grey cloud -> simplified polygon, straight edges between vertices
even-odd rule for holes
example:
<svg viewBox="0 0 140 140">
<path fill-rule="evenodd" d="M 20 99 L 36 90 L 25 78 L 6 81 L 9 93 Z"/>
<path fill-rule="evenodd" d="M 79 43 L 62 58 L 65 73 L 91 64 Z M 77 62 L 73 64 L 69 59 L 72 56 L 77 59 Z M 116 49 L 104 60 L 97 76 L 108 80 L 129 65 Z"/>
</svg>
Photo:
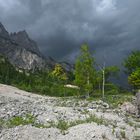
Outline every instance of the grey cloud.
<svg viewBox="0 0 140 140">
<path fill-rule="evenodd" d="M 0 21 L 11 31 L 17 31 L 25 28 L 32 38 L 36 40 L 40 48 L 44 55 L 48 56 L 49 55 L 57 59 L 64 59 L 71 60 L 77 53 L 81 43 L 85 42 L 89 43 L 91 50 L 96 52 L 96 57 L 99 62 L 101 60 L 102 56 L 106 55 L 106 61 L 110 64 L 118 64 L 132 49 L 139 49 L 140 39 L 140 16 L 139 12 L 140 2 L 139 0 L 122 0 L 124 1 L 116 0 L 60 0 L 16 0 L 12 3 L 8 0 L 0 0 L 0 13 L 2 13 L 0 17 Z"/>
</svg>

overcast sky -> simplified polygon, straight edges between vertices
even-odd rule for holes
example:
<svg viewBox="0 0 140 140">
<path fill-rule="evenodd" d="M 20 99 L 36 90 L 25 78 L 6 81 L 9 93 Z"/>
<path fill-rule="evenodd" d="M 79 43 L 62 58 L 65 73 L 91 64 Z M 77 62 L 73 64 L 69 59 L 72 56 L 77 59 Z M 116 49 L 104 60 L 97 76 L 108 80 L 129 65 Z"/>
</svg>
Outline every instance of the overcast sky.
<svg viewBox="0 0 140 140">
<path fill-rule="evenodd" d="M 94 53 L 95 50 L 95 55 L 98 61 L 105 59 L 107 63 L 112 64 L 117 64 L 121 63 L 122 58 L 124 58 L 131 50 L 140 48 L 140 0 L 0 0 L 0 20 L 4 25 L 9 32 L 16 32 L 20 30 L 26 30 L 29 34 L 32 39 L 36 40 L 40 49 L 44 55 L 53 57 L 57 59 L 73 60 L 75 56 L 76 56 L 80 46 L 83 42 L 87 42 Z"/>
</svg>

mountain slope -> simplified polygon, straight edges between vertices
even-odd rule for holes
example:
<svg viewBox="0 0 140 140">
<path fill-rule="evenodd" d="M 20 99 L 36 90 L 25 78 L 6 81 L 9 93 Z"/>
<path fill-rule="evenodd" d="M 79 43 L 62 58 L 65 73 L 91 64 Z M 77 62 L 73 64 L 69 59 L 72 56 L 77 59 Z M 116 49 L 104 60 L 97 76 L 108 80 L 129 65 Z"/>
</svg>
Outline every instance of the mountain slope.
<svg viewBox="0 0 140 140">
<path fill-rule="evenodd" d="M 27 31 L 23 31 L 16 33 L 14 33 L 10 35 L 9 34 L 1 23 L 0 24 L 0 54 L 6 56 L 13 65 L 19 68 L 29 70 L 33 70 L 37 68 L 40 69 L 45 68 L 49 68 L 53 66 L 54 64 L 54 62 L 43 57 L 39 50 L 39 49 L 36 43 L 32 40 L 31 40 L 26 32 Z"/>
</svg>

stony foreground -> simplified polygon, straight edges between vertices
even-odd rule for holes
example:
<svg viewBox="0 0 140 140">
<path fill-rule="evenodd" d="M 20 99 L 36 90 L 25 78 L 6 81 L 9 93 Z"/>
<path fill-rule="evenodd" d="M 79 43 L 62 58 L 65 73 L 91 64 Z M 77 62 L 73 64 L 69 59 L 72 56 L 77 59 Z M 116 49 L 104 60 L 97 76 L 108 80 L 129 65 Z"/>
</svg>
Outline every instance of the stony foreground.
<svg viewBox="0 0 140 140">
<path fill-rule="evenodd" d="M 60 98 L 48 97 L 34 94 L 26 92 L 10 86 L 2 85 L 1 83 L 0 88 L 0 140 L 124 140 L 122 139 L 131 140 L 140 140 L 140 120 L 130 115 L 126 114 L 125 109 L 110 109 L 108 104 L 101 101 L 94 101 L 80 100 L 72 98 Z M 133 106 L 130 107 L 133 109 Z"/>
</svg>

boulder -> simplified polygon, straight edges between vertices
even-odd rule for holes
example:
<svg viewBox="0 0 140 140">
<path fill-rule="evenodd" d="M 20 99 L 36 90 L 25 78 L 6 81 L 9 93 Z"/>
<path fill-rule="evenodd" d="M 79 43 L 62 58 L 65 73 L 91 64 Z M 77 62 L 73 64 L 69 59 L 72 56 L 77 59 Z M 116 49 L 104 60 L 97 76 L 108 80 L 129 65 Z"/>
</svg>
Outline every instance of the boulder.
<svg viewBox="0 0 140 140">
<path fill-rule="evenodd" d="M 137 111 L 136 107 L 134 107 L 136 106 L 129 102 L 124 102 L 120 107 L 120 109 L 124 112 L 135 115 Z"/>
<path fill-rule="evenodd" d="M 140 117 L 140 89 L 136 94 L 136 102 L 138 110 L 138 114 Z"/>
</svg>

